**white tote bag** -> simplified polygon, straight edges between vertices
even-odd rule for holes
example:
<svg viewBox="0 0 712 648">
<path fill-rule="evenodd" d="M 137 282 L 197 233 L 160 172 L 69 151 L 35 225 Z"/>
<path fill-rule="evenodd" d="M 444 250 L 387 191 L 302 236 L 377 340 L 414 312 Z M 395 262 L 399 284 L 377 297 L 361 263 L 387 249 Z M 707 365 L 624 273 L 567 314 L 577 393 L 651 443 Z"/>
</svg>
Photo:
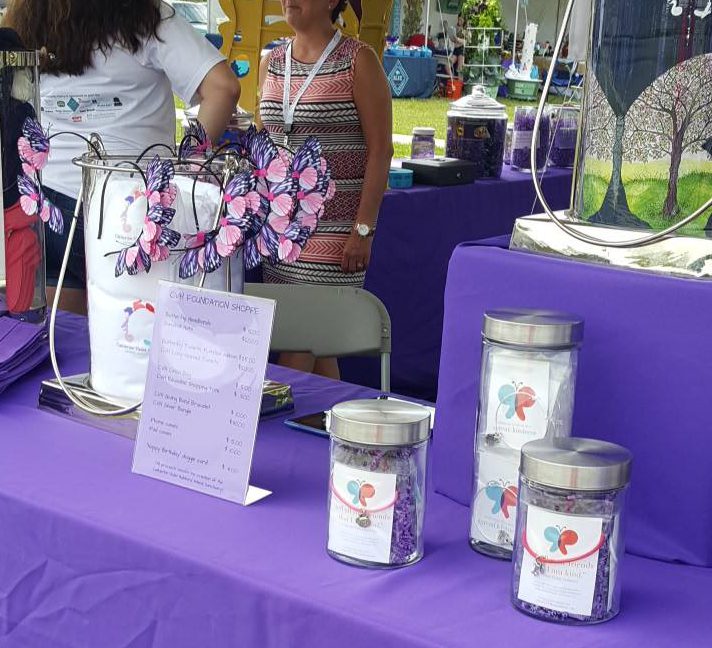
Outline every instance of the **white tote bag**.
<svg viewBox="0 0 712 648">
<path fill-rule="evenodd" d="M 84 167 L 85 185 L 83 205 L 87 278 L 88 314 L 91 355 L 91 386 L 98 393 L 122 404 L 142 401 L 150 348 L 153 341 L 154 306 L 159 280 L 198 285 L 201 273 L 185 281 L 179 278 L 180 254 L 173 253 L 165 260 L 151 264 L 150 272 L 141 271 L 131 276 L 127 271 L 116 277 L 117 253 L 130 246 L 141 236 L 146 216 L 148 199 L 145 194 L 145 182 L 138 173 L 110 172 Z M 217 184 L 183 174 L 177 170 L 172 182 L 176 189 L 172 208 L 175 212 L 169 227 L 181 235 L 180 249 L 188 238 L 199 230 L 206 231 L 212 228 L 222 200 L 222 191 Z M 228 264 L 224 264 L 220 269 L 206 276 L 205 287 L 220 290 L 228 289 Z M 241 291 L 243 274 L 241 267 L 233 268 L 233 288 Z M 232 266 L 237 265 L 238 259 L 232 259 Z"/>
</svg>

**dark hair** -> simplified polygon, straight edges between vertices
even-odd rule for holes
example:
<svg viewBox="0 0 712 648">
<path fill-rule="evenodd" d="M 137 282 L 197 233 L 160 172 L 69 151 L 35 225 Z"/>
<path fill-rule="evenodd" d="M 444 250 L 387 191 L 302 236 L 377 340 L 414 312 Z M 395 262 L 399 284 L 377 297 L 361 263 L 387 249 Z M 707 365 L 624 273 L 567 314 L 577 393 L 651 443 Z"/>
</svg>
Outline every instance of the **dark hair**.
<svg viewBox="0 0 712 648">
<path fill-rule="evenodd" d="M 346 8 L 348 0 L 339 0 L 337 4 L 332 11 L 331 17 L 332 23 L 336 22 L 341 14 Z"/>
<path fill-rule="evenodd" d="M 31 49 L 46 49 L 52 56 L 45 58 L 41 71 L 53 74 L 80 75 L 92 66 L 93 54 L 96 48 L 106 54 L 115 43 L 134 54 L 140 50 L 145 39 L 156 37 L 161 18 L 160 0 L 34 0 L 13 0 L 7 12 L 4 24 L 15 29 L 27 47 Z"/>
</svg>

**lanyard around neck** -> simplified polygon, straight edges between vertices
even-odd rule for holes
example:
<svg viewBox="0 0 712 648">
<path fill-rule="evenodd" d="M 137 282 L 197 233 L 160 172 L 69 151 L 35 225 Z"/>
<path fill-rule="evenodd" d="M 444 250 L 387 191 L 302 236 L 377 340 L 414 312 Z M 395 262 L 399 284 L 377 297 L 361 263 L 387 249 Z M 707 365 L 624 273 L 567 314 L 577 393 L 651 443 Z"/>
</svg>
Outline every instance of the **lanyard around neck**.
<svg viewBox="0 0 712 648">
<path fill-rule="evenodd" d="M 283 92 L 283 108 L 284 130 L 285 134 L 290 134 L 293 126 L 295 111 L 298 103 L 322 67 L 329 56 L 334 50 L 340 41 L 341 37 L 341 33 L 337 30 L 332 39 L 326 47 L 308 75 L 297 93 L 292 103 L 290 103 L 292 68 L 292 41 L 288 44 L 286 52 L 285 73 Z"/>
</svg>

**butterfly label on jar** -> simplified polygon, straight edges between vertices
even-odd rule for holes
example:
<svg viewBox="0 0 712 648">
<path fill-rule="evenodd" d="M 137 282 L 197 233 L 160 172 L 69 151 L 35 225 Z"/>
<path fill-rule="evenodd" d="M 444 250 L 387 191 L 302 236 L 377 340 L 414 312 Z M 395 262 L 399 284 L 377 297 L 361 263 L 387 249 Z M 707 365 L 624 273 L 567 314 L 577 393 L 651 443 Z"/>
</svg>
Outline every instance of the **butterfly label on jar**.
<svg viewBox="0 0 712 648">
<path fill-rule="evenodd" d="M 329 534 L 328 549 L 333 552 L 357 559 L 386 564 L 390 561 L 396 493 L 396 474 L 378 473 L 361 470 L 335 461 L 333 468 L 330 487 L 331 494 L 329 508 Z"/>
<path fill-rule="evenodd" d="M 489 385 L 484 433 L 486 446 L 502 446 L 519 451 L 525 443 L 542 438 L 546 435 L 548 422 L 550 367 L 548 362 L 538 360 L 506 358 L 493 356 Z"/>
<path fill-rule="evenodd" d="M 474 540 L 508 548 L 512 547 L 515 531 L 518 490 L 518 458 L 501 451 L 494 450 L 478 454 L 477 489 L 471 521 L 470 537 Z"/>
<path fill-rule="evenodd" d="M 567 515 L 530 505 L 526 509 L 526 520 L 521 540 L 524 549 L 517 597 L 521 600 L 551 610 L 590 617 L 593 607 L 599 564 L 599 553 L 606 539 L 603 533 L 603 518 Z"/>
</svg>

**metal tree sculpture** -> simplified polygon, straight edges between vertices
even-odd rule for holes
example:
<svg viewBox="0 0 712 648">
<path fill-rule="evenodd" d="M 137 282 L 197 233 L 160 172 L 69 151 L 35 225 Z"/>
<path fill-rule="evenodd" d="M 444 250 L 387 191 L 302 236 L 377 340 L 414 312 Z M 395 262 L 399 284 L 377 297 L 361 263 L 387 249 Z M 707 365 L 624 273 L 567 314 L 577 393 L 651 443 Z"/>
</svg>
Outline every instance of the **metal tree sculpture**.
<svg viewBox="0 0 712 648">
<path fill-rule="evenodd" d="M 591 217 L 592 222 L 640 227 L 648 226 L 631 213 L 622 179 L 626 115 L 639 96 L 660 76 L 672 67 L 694 56 L 709 52 L 712 48 L 712 18 L 707 18 L 705 0 L 595 0 L 592 52 L 592 69 L 615 115 L 614 143 L 611 153 L 613 169 L 608 189 L 601 209 Z"/>
<path fill-rule="evenodd" d="M 679 215 L 678 184 L 681 161 L 684 153 L 701 151 L 712 130 L 712 56 L 708 55 L 688 60 L 673 68 L 654 82 L 636 101 L 629 112 L 629 136 L 626 143 L 640 161 L 669 158 L 670 166 L 666 199 L 663 208 L 663 215 L 672 220 Z"/>
</svg>

